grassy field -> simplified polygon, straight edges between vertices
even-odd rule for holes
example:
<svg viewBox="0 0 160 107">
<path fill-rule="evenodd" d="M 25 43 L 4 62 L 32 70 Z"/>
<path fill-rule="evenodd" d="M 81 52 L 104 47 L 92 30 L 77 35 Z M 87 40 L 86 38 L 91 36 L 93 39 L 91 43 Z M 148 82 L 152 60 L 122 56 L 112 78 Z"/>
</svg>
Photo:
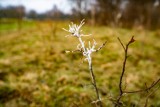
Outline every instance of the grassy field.
<svg viewBox="0 0 160 107">
<path fill-rule="evenodd" d="M 83 61 L 81 54 L 75 53 L 65 53 L 66 50 L 75 50 L 78 43 L 77 39 L 73 37 L 65 37 L 68 33 L 62 30 L 62 28 L 68 28 L 69 22 L 55 22 L 47 21 L 43 22 L 37 21 L 28 21 L 22 22 L 21 28 L 19 30 L 17 23 L 15 21 L 8 23 L 5 22 L 0 24 L 0 107 L 95 107 L 91 102 L 96 99 L 96 96 L 93 88 L 91 84 L 90 76 L 87 62 Z M 108 40 L 105 47 L 97 53 L 93 53 L 93 68 L 102 99 L 103 105 L 107 107 L 113 107 L 113 100 L 118 97 L 119 91 L 118 87 L 123 61 L 123 49 L 117 39 L 119 36 L 123 42 L 127 43 L 131 36 L 135 35 L 136 42 L 129 47 L 129 57 L 127 61 L 124 83 L 126 83 L 126 90 L 136 90 L 145 88 L 145 83 L 149 86 L 153 81 L 157 80 L 160 76 L 160 30 L 153 31 L 149 31 L 141 29 L 134 29 L 114 28 L 103 26 L 91 26 L 86 24 L 83 28 L 84 34 L 93 34 L 89 37 L 84 37 L 85 41 L 91 40 L 94 38 L 97 42 L 99 47 L 104 41 Z M 126 94 L 123 98 L 123 104 L 128 107 L 143 107 L 148 93 L 143 91 L 142 93 L 130 94 Z M 158 90 L 149 97 L 148 107 L 160 107 L 160 91 Z"/>
</svg>

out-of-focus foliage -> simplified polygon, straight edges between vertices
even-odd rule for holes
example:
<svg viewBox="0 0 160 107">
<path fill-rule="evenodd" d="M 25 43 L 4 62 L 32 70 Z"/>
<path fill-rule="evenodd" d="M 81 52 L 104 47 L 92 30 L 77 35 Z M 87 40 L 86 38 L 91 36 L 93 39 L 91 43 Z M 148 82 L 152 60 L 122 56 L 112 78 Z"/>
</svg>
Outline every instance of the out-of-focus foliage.
<svg viewBox="0 0 160 107">
<path fill-rule="evenodd" d="M 103 24 L 120 26 L 129 27 L 142 27 L 146 28 L 151 29 L 159 28 L 160 26 L 160 0 L 96 0 L 99 7 L 99 9 L 96 14 L 97 18 L 96 18 L 99 23 Z"/>
<path fill-rule="evenodd" d="M 18 7 L 13 6 L 9 6 L 6 8 L 2 8 L 1 6 L 0 11 L 1 15 L 0 13 L 0 18 L 18 18 L 16 19 L 23 18 L 25 15 L 25 7 L 23 6 L 16 6 Z"/>
<path fill-rule="evenodd" d="M 41 20 L 50 19 L 64 19 L 69 18 L 69 15 L 66 15 L 57 8 L 55 4 L 52 9 L 43 13 L 38 13 L 34 10 L 31 10 L 28 12 L 25 11 L 25 7 L 23 6 L 14 6 L 0 7 L 0 18 L 9 18 L 14 19 L 12 18 L 16 19 L 20 19 L 24 18 L 29 19 L 37 19 Z"/>
<path fill-rule="evenodd" d="M 88 19 L 90 22 L 90 24 L 95 25 L 95 24 L 112 26 L 130 28 L 136 27 L 150 29 L 156 29 L 160 28 L 160 0 L 68 0 L 72 9 L 71 13 L 64 13 L 55 5 L 53 5 L 53 8 L 43 13 L 38 13 L 34 10 L 32 10 L 28 12 L 25 11 L 25 7 L 23 6 L 16 6 L 18 7 L 12 6 L 5 7 L 1 6 L 0 9 L 0 18 L 16 18 L 20 19 L 24 18 L 31 19 L 35 19 L 44 20 L 48 19 L 57 20 L 63 20 L 68 19 L 77 20 L 79 21 L 83 19 Z"/>
<path fill-rule="evenodd" d="M 93 1 L 87 0 L 69 0 L 73 5 L 73 2 L 76 6 L 74 7 L 72 12 L 75 17 L 76 15 L 75 19 L 79 19 L 88 18 L 90 19 L 90 23 L 94 25 L 95 24 L 108 25 L 113 26 L 117 26 L 129 28 L 136 27 L 142 27 L 148 29 L 158 29 L 160 26 L 160 0 L 91 0 Z"/>
</svg>

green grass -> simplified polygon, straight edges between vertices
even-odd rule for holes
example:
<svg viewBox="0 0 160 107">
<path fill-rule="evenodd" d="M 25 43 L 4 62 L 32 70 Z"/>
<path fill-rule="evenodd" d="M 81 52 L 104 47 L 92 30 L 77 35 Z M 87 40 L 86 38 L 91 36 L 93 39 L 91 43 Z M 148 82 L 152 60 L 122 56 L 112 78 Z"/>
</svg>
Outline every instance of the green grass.
<svg viewBox="0 0 160 107">
<path fill-rule="evenodd" d="M 83 62 L 81 54 L 71 54 L 73 53 L 66 54 L 64 50 L 74 50 L 78 43 L 77 39 L 72 37 L 66 38 L 67 33 L 61 29 L 68 27 L 69 22 L 53 22 L 49 21 L 43 22 L 32 21 L 30 22 L 24 22 L 20 32 L 15 26 L 16 22 L 0 25 L 0 34 L 1 32 L 0 41 L 0 107 L 10 107 L 11 104 L 14 107 L 20 106 L 21 107 L 75 107 L 77 105 L 81 107 L 89 107 L 94 106 L 90 103 L 96 98 L 93 88 L 90 84 L 91 82 L 87 62 Z M 118 95 L 118 86 L 123 60 L 123 50 L 116 37 L 120 37 L 123 42 L 127 43 L 131 36 L 135 35 L 136 42 L 130 46 L 129 51 L 130 56 L 127 61 L 125 78 L 127 85 L 126 90 L 136 90 L 144 88 L 145 82 L 149 86 L 154 81 L 160 77 L 160 55 L 159 57 L 160 49 L 160 31 L 148 31 L 140 29 L 132 29 L 134 30 L 119 28 L 113 28 L 102 26 L 92 26 L 86 25 L 83 27 L 85 34 L 92 34 L 92 36 L 84 38 L 86 41 L 94 38 L 97 42 L 99 46 L 105 41 L 109 41 L 102 50 L 93 54 L 93 70 L 94 70 L 104 105 L 108 107 L 112 107 L 113 105 L 109 98 L 110 95 L 114 100 Z M 128 107 L 135 105 L 136 107 L 140 107 L 144 106 L 145 100 L 147 93 L 133 94 L 125 95 L 122 102 Z M 160 107 L 160 95 L 158 90 L 149 99 L 149 106 Z"/>
<path fill-rule="evenodd" d="M 35 25 L 35 23 L 31 20 L 21 20 L 23 21 L 16 19 L 8 19 L 10 20 L 6 19 L 0 19 L 0 34 L 6 32 L 11 32 L 16 31 L 14 32 L 19 31 L 22 29 L 25 30 L 23 29 L 28 29 L 28 28 L 36 26 Z"/>
</svg>

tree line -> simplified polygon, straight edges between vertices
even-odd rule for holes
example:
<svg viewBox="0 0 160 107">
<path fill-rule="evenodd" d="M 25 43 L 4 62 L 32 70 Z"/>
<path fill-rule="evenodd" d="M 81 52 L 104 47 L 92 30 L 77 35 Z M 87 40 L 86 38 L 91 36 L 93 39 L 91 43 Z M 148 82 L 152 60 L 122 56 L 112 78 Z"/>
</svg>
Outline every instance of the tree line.
<svg viewBox="0 0 160 107">
<path fill-rule="evenodd" d="M 23 6 L 12 6 L 4 7 L 0 6 L 0 18 L 16 18 L 21 19 L 25 18 L 34 19 L 41 19 L 39 20 L 48 19 L 56 19 L 61 20 L 65 19 L 78 20 L 86 19 L 92 24 L 115 26 L 131 28 L 132 27 L 141 27 L 149 29 L 155 29 L 160 28 L 160 0 L 68 0 L 72 6 L 72 10 L 70 14 L 64 14 L 62 10 L 61 12 L 55 5 L 51 10 L 44 12 L 46 13 L 38 13 L 34 10 L 32 10 L 28 12 L 25 11 L 25 7 Z"/>
<path fill-rule="evenodd" d="M 80 20 L 82 16 L 85 17 L 87 17 L 91 19 L 92 24 L 113 25 L 112 26 L 128 27 L 127 28 L 131 27 L 135 27 L 140 26 L 149 29 L 155 29 L 160 27 L 160 0 L 92 0 L 92 2 L 89 0 L 68 0 L 71 2 L 75 4 L 74 13 L 79 13 Z M 85 8 L 87 10 L 84 12 Z"/>
<path fill-rule="evenodd" d="M 58 7 L 54 5 L 52 9 L 43 13 L 38 13 L 34 10 L 30 10 L 29 12 L 26 12 L 26 10 L 24 6 L 20 5 L 21 6 L 10 6 L 4 7 L 0 6 L 0 14 L 1 12 L 0 16 L 1 20 L 3 18 L 9 18 L 24 19 L 37 19 L 41 20 L 46 19 L 64 19 L 68 17 L 69 16 L 65 14 L 57 8 Z"/>
</svg>

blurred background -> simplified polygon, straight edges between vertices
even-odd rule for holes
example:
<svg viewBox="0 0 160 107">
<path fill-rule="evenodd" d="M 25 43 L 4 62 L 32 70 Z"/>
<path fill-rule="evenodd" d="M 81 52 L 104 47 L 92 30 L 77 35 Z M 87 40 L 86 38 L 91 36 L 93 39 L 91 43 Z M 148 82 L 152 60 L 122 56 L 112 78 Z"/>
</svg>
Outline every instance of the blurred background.
<svg viewBox="0 0 160 107">
<path fill-rule="evenodd" d="M 0 18 L 15 18 L 21 20 L 21 19 L 26 20 L 48 20 L 46 19 L 55 20 L 66 20 L 70 19 L 75 20 L 89 19 L 89 22 L 94 25 L 95 24 L 110 25 L 114 26 L 127 27 L 143 27 L 153 29 L 159 28 L 160 26 L 160 1 L 158 0 L 58 0 L 60 1 L 52 0 L 36 0 L 32 1 L 28 0 L 1 0 L 0 3 L 0 14 L 1 12 Z"/>
<path fill-rule="evenodd" d="M 102 99 L 103 105 L 108 107 L 112 107 L 114 101 L 117 97 L 119 92 L 118 85 L 122 67 L 123 57 L 123 49 L 117 40 L 119 36 L 125 45 L 133 34 L 135 36 L 136 42 L 130 46 L 129 53 L 130 57 L 128 59 L 124 81 L 124 86 L 126 90 L 138 90 L 150 85 L 154 81 L 160 77 L 160 55 L 159 57 L 160 49 L 160 0 L 0 0 L 0 107 L 94 107 L 95 105 L 91 103 L 96 97 L 93 87 L 92 88 L 87 62 L 83 61 L 83 56 L 78 53 L 72 53 L 66 54 L 65 50 L 75 50 L 79 41 L 71 37 L 65 38 L 65 36 L 69 34 L 61 29 L 63 28 L 67 28 L 71 21 L 79 24 L 82 19 L 85 19 L 86 24 L 82 27 L 84 34 L 93 34 L 89 37 L 83 38 L 86 41 L 96 39 L 99 47 L 104 41 L 108 40 L 106 46 L 98 53 L 93 54 L 93 68 Z M 125 95 L 122 103 L 124 106 L 133 107 L 144 107 L 148 93 L 144 92 L 142 93 Z M 148 103 L 148 107 L 160 107 L 160 94 L 157 90 L 149 98 Z"/>
</svg>

